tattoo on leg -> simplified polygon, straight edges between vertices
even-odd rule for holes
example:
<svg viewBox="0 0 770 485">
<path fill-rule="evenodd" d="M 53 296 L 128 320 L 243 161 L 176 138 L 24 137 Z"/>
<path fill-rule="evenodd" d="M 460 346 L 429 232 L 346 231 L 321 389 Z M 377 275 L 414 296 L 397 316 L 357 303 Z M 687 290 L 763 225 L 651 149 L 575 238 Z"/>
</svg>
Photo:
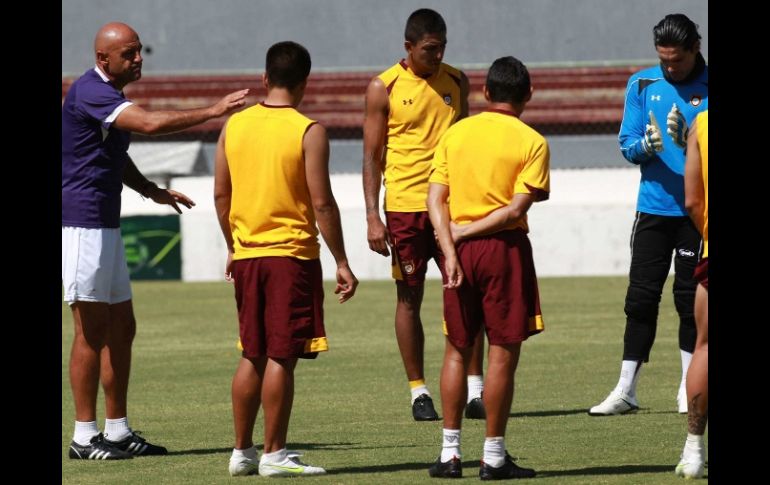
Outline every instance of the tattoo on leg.
<svg viewBox="0 0 770 485">
<path fill-rule="evenodd" d="M 700 435 L 704 434 L 707 421 L 707 414 L 700 414 L 698 410 L 698 402 L 702 394 L 696 394 L 690 401 L 688 407 L 688 431 L 693 434 Z"/>
</svg>

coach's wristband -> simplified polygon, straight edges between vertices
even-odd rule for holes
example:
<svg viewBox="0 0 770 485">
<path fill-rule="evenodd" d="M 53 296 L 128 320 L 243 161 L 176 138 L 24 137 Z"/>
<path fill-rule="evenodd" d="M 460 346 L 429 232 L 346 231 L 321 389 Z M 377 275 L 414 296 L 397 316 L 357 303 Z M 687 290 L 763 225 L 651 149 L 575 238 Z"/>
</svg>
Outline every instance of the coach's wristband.
<svg viewBox="0 0 770 485">
<path fill-rule="evenodd" d="M 153 187 L 157 188 L 159 186 L 153 182 L 149 180 L 146 180 L 139 191 L 139 192 L 142 197 L 149 198 L 148 191 Z"/>
</svg>

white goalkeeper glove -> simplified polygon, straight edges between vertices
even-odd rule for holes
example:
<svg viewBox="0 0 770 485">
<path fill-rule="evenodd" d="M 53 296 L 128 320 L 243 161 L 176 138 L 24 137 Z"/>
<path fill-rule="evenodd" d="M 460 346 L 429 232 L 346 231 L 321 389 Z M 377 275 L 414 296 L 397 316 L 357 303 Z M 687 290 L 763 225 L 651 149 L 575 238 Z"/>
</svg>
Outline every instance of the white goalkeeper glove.
<svg viewBox="0 0 770 485">
<path fill-rule="evenodd" d="M 650 123 L 646 125 L 645 134 L 641 141 L 643 150 L 649 155 L 663 151 L 663 145 L 661 131 L 657 121 L 652 111 L 649 111 Z"/>
<path fill-rule="evenodd" d="M 682 148 L 685 148 L 687 143 L 687 137 L 688 127 L 685 119 L 675 102 L 667 116 L 667 134 L 671 137 L 675 144 Z"/>
</svg>

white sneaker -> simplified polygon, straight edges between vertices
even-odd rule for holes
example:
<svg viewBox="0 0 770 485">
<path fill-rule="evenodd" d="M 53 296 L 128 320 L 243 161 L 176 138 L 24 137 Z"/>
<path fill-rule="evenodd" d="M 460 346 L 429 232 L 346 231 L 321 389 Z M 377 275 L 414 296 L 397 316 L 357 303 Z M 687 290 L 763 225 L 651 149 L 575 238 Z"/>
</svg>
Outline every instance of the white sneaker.
<svg viewBox="0 0 770 485">
<path fill-rule="evenodd" d="M 259 474 L 263 476 L 275 476 L 279 477 L 284 476 L 315 475 L 319 475 L 326 474 L 326 470 L 320 467 L 312 466 L 301 462 L 297 456 L 287 456 L 283 461 L 275 463 L 263 461 L 265 459 L 263 454 L 263 460 L 260 460 L 259 467 Z"/>
<path fill-rule="evenodd" d="M 700 478 L 704 475 L 705 459 L 703 449 L 689 449 L 685 445 L 680 461 L 677 465 L 675 471 L 676 475 L 687 479 Z"/>
<path fill-rule="evenodd" d="M 251 459 L 243 457 L 242 458 L 234 459 L 231 457 L 229 464 L 229 472 L 231 476 L 243 476 L 254 475 L 258 474 L 259 464 L 256 459 Z"/>
<path fill-rule="evenodd" d="M 618 389 L 614 389 L 603 402 L 589 409 L 588 414 L 592 416 L 603 416 L 616 415 L 636 412 L 639 408 L 636 398 L 632 397 Z"/>
<path fill-rule="evenodd" d="M 686 388 L 680 387 L 677 395 L 678 413 L 683 414 L 688 414 L 688 404 L 687 399 Z"/>
</svg>

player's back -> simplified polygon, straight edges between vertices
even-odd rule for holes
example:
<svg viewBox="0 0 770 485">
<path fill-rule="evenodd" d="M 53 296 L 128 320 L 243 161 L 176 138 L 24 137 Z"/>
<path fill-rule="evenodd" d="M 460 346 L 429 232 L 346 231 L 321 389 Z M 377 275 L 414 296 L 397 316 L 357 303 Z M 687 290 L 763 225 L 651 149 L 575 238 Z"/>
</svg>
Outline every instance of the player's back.
<svg viewBox="0 0 770 485">
<path fill-rule="evenodd" d="M 319 257 L 318 231 L 307 185 L 303 149 L 303 138 L 308 128 L 315 122 L 289 106 L 270 106 L 258 104 L 232 116 L 226 125 L 225 148 L 232 186 L 230 221 L 234 234 L 235 259 L 269 256 L 290 256 L 302 259 L 315 259 Z"/>
<path fill-rule="evenodd" d="M 462 120 L 450 128 L 439 143 L 434 159 L 434 168 L 449 185 L 451 195 L 449 199 L 451 220 L 459 224 L 469 223 L 482 218 L 497 209 L 510 203 L 515 193 L 535 193 L 536 200 L 543 200 L 549 196 L 549 147 L 544 137 L 509 112 L 489 110 Z M 510 229 L 518 227 L 528 230 L 525 218 L 505 228 Z"/>
</svg>

